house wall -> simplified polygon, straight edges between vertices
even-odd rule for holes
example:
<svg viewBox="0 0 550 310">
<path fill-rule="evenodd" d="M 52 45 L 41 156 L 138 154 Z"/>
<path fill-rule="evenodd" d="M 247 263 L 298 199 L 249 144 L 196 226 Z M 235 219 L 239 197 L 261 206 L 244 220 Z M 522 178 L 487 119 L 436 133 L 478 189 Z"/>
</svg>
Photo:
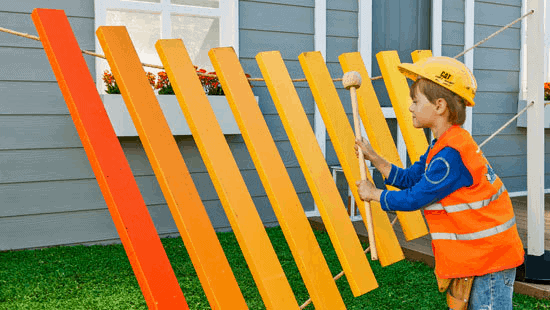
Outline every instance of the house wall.
<svg viewBox="0 0 550 310">
<path fill-rule="evenodd" d="M 48 61 L 40 43 L 4 33 L 0 33 L 0 105 L 0 239 L 0 250 L 28 248 L 68 244 L 118 242 L 118 237 L 111 218 Z M 254 57 L 261 51 L 280 50 L 292 78 L 303 78 L 304 74 L 298 62 L 298 54 L 314 50 L 314 0 L 244 0 L 239 2 L 239 56 L 245 72 L 255 77 L 262 77 Z M 374 55 L 380 50 L 397 49 L 404 62 L 412 50 L 429 48 L 429 7 L 430 0 L 415 0 L 407 1 L 387 0 L 373 2 L 373 75 L 380 75 Z M 179 234 L 138 137 L 119 139 L 159 234 L 163 236 Z M 357 51 L 358 29 L 358 13 L 357 0 L 327 0 L 327 39 L 326 60 L 331 75 L 335 78 L 343 76 L 337 57 L 342 53 Z M 298 163 L 264 82 L 254 82 L 253 92 L 259 97 L 259 104 L 304 209 L 310 212 L 314 207 L 313 200 Z M 176 136 L 176 140 L 212 222 L 216 230 L 230 230 L 229 224 L 193 138 L 189 136 Z M 227 135 L 226 137 L 260 215 L 265 225 L 277 225 L 277 221 L 241 135 Z M 63 9 L 67 15 L 82 49 L 94 50 L 94 0 L 52 0 L 47 3 L 48 8 Z M 5 3 L 0 13 L 1 27 L 36 35 L 36 31 L 30 17 L 33 8 L 47 6 L 36 0 L 24 0 Z M 306 81 L 294 84 L 313 127 L 314 101 Z M 351 123 L 352 118 L 349 94 L 340 84 L 335 83 Z M 327 164 L 337 166 L 338 160 L 327 135 Z M 84 55 L 92 75 L 95 76 L 95 59 Z M 390 121 L 394 135 L 396 126 Z M 388 106 L 390 101 L 380 100 Z"/>
<path fill-rule="evenodd" d="M 28 248 L 67 244 L 117 242 L 118 236 L 109 213 L 50 66 L 40 43 L 0 32 L 0 92 L 4 98 L 0 103 L 0 213 L 0 250 Z M 298 53 L 313 50 L 313 1 L 290 1 L 278 3 L 253 1 L 241 1 L 239 5 L 240 15 L 240 56 L 245 71 L 256 77 L 261 76 L 254 59 L 257 52 L 269 50 L 281 50 L 292 75 L 303 75 L 297 61 Z M 119 139 L 160 236 L 177 235 L 177 229 L 138 137 Z M 230 230 L 229 224 L 192 136 L 176 136 L 176 140 L 212 222 L 217 230 Z M 260 106 L 306 212 L 313 208 L 313 202 L 306 183 L 266 88 L 261 83 L 252 90 L 260 97 Z M 278 224 L 241 135 L 226 135 L 228 142 L 265 226 Z M 58 0 L 48 2 L 47 8 L 63 9 L 67 15 L 82 49 L 94 50 L 94 0 L 65 1 Z M 36 31 L 30 16 L 33 8 L 45 6 L 39 1 L 20 1 L 5 4 L 0 15 L 3 27 L 35 35 Z M 298 91 L 304 98 L 304 105 L 313 123 L 313 99 L 306 84 Z M 93 57 L 85 56 L 91 74 L 95 77 L 95 62 Z"/>
<path fill-rule="evenodd" d="M 517 113 L 519 89 L 520 65 L 520 37 L 521 23 L 517 23 L 474 50 L 474 72 L 478 85 L 478 89 L 475 99 L 476 103 L 472 114 L 472 135 L 477 142 L 481 143 Z M 525 191 L 527 189 L 526 134 L 525 128 L 518 128 L 515 121 L 483 147 L 483 152 L 496 172 L 502 179 L 509 192 Z M 490 0 L 490 1 L 475 1 L 474 39 L 476 43 L 521 16 L 521 0 Z M 458 0 L 444 0 L 443 7 L 443 16 L 442 55 L 453 57 L 464 50 L 464 1 Z M 548 166 L 550 157 L 546 156 L 546 166 Z M 550 175 L 546 172 L 546 183 Z M 546 155 L 550 151 L 546 146 Z"/>
</svg>

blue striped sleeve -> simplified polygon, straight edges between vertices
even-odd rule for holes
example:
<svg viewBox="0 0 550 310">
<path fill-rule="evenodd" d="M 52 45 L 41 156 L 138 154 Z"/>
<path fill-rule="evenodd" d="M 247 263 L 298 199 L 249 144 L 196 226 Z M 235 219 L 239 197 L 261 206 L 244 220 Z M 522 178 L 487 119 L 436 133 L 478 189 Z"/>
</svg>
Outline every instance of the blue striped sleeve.
<svg viewBox="0 0 550 310">
<path fill-rule="evenodd" d="M 465 186 L 469 186 L 473 184 L 473 178 L 463 163 L 459 152 L 447 146 L 437 154 L 434 157 L 419 181 L 411 187 L 397 191 L 392 191 L 384 190 L 380 197 L 381 208 L 386 211 L 414 211 L 438 201 L 460 188 Z"/>
<path fill-rule="evenodd" d="M 410 167 L 406 169 L 400 168 L 392 164 L 392 167 L 390 173 L 385 181 L 385 184 L 401 189 L 403 189 L 411 187 L 420 181 L 424 173 L 426 160 L 428 152 L 428 150 L 421 158 Z"/>
</svg>

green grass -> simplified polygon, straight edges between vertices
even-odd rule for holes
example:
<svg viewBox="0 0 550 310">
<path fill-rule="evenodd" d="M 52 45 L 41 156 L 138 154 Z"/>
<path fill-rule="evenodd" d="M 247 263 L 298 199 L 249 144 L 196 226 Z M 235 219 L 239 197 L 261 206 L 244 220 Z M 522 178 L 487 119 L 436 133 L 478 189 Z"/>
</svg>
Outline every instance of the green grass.
<svg viewBox="0 0 550 310">
<path fill-rule="evenodd" d="M 0 253 L 0 309 L 148 309 L 121 244 L 109 246 L 81 246 L 59 247 L 35 250 L 4 252 Z M 348 309 L 445 309 L 445 296 L 437 291 L 433 269 L 422 263 L 402 261 L 382 269 L 378 262 L 370 262 L 379 284 L 379 288 L 359 297 L 354 297 L 344 276 L 336 282 Z M 188 255 L 180 238 L 167 238 L 162 241 L 174 269 L 187 301 L 191 309 L 210 309 Z M 219 238 L 250 309 L 261 309 L 265 308 L 233 234 L 229 233 L 218 233 Z M 268 234 L 278 255 L 299 304 L 308 299 L 308 295 L 280 228 L 267 228 Z M 341 269 L 327 234 L 323 232 L 314 231 L 332 272 L 335 276 Z M 540 300 L 527 296 L 514 294 L 514 309 L 550 309 L 550 300 Z M 315 309 L 312 304 L 305 309 Z"/>
</svg>

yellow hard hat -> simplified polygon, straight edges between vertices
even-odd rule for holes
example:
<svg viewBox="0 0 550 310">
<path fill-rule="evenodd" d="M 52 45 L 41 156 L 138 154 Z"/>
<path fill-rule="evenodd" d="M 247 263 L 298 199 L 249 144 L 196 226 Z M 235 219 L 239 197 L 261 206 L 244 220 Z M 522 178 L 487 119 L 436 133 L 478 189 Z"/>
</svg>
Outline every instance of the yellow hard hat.
<svg viewBox="0 0 550 310">
<path fill-rule="evenodd" d="M 475 106 L 474 98 L 477 88 L 477 84 L 475 78 L 470 70 L 461 62 L 453 58 L 442 56 L 436 56 L 423 59 L 413 64 L 409 63 L 405 63 L 398 65 L 399 70 L 407 77 L 415 81 L 420 77 L 425 78 L 438 84 L 453 92 L 465 100 L 467 106 Z"/>
</svg>

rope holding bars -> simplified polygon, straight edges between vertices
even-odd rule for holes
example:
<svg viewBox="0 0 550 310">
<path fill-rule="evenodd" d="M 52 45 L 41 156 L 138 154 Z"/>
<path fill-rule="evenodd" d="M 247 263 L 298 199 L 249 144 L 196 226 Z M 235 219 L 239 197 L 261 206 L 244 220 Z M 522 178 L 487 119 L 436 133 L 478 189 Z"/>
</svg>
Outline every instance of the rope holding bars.
<svg viewBox="0 0 550 310">
<path fill-rule="evenodd" d="M 526 17 L 534 13 L 534 10 L 532 10 L 510 23 L 503 27 L 486 38 L 480 41 L 471 47 L 465 50 L 454 57 L 455 59 L 460 57 L 467 53 L 467 52 L 484 43 L 501 32 L 505 30 L 521 20 Z M 3 32 L 19 36 L 38 41 L 40 41 L 39 37 L 25 33 L 19 32 L 12 30 L 6 28 L 0 27 L 0 32 Z M 84 54 L 105 59 L 105 56 L 97 53 L 85 50 L 81 50 Z M 164 70 L 164 67 L 162 66 L 152 64 L 142 63 L 143 66 L 153 68 Z M 308 82 L 304 77 L 300 79 L 292 79 L 292 82 Z M 201 76 L 212 77 L 216 77 L 216 75 L 201 73 L 196 73 Z M 262 78 L 248 78 L 249 81 L 266 81 Z M 382 76 L 371 77 L 371 81 L 382 79 Z M 342 78 L 336 78 L 332 80 L 335 82 L 342 81 Z"/>
<path fill-rule="evenodd" d="M 310 298 L 304 302 L 300 307 L 300 309 L 304 309 L 306 307 L 312 302 L 312 299 Z M 344 271 L 341 271 L 340 273 L 335 276 L 333 278 L 335 281 L 342 277 L 344 275 Z M 397 216 L 396 216 L 391 223 L 392 228 L 398 219 Z M 364 252 L 365 254 L 369 252 L 370 250 L 370 246 L 364 250 Z"/>
<path fill-rule="evenodd" d="M 521 20 L 526 17 L 534 13 L 536 11 L 532 10 L 527 13 L 510 23 L 495 32 L 484 39 L 480 41 L 471 47 L 465 50 L 454 57 L 456 59 L 464 55 L 471 50 L 484 43 L 490 39 L 492 38 Z"/>
</svg>

